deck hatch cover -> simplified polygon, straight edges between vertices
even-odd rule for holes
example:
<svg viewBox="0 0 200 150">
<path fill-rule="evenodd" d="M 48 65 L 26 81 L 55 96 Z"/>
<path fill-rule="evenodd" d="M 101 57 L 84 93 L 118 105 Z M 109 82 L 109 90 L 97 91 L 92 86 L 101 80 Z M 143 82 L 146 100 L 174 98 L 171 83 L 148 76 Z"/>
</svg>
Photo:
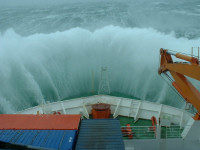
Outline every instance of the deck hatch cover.
<svg viewBox="0 0 200 150">
<path fill-rule="evenodd" d="M 115 119 L 90 119 L 88 120 L 82 120 L 80 127 L 80 129 L 76 146 L 76 150 L 94 149 L 115 150 L 125 150 L 124 145 L 121 130 L 120 124 L 119 120 Z"/>
</svg>

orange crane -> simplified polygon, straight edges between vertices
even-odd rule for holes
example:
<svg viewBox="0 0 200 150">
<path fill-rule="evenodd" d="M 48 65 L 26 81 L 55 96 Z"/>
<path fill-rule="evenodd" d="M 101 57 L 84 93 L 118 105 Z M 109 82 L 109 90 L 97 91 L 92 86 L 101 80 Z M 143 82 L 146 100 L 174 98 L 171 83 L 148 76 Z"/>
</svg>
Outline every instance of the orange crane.
<svg viewBox="0 0 200 150">
<path fill-rule="evenodd" d="M 174 81 L 172 84 L 175 88 L 186 101 L 186 102 L 192 104 L 194 108 L 195 107 L 197 111 L 194 117 L 192 117 L 196 120 L 200 120 L 200 93 L 195 87 L 185 76 L 187 76 L 200 81 L 200 68 L 199 61 L 197 58 L 185 55 L 178 53 L 174 53 L 170 52 L 166 49 L 162 49 L 161 47 L 160 52 L 161 58 L 160 63 L 160 67 L 158 71 L 159 74 L 164 73 L 166 73 L 168 70 L 172 77 L 173 77 Z M 188 63 L 178 62 L 174 62 L 172 58 L 172 56 L 176 56 L 175 57 L 183 60 L 188 61 Z"/>
</svg>

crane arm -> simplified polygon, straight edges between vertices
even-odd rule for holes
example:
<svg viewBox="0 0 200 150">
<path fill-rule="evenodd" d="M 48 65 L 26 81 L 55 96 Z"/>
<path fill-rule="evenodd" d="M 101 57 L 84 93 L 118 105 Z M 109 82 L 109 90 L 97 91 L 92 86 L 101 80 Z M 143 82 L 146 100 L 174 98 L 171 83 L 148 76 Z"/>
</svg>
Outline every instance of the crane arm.
<svg viewBox="0 0 200 150">
<path fill-rule="evenodd" d="M 193 117 L 195 118 L 193 119 L 200 120 L 200 93 L 193 85 L 185 76 L 185 75 L 195 79 L 200 80 L 200 67 L 198 63 L 199 63 L 197 59 L 193 57 L 186 56 L 181 54 L 174 54 L 170 53 L 166 50 L 162 49 L 160 49 L 161 59 L 160 63 L 159 74 L 169 71 L 175 81 L 172 84 L 176 89 L 183 97 L 187 102 L 192 104 L 196 109 L 197 110 L 197 114 Z M 190 62 L 192 64 L 178 63 L 174 63 L 172 59 L 171 55 L 177 56 L 176 57 Z"/>
<path fill-rule="evenodd" d="M 167 63 L 164 68 L 168 70 L 173 71 L 179 73 L 183 75 L 185 75 L 192 78 L 200 81 L 200 66 L 198 65 L 187 64 L 179 63 Z"/>
</svg>

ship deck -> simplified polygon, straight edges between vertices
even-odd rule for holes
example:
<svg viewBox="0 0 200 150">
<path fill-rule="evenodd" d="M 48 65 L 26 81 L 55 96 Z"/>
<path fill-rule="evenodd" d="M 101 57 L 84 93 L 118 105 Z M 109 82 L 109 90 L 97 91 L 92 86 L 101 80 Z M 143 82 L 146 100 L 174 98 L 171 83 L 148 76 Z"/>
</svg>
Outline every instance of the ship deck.
<svg viewBox="0 0 200 150">
<path fill-rule="evenodd" d="M 80 114 L 82 119 L 88 119 L 92 117 L 90 116 L 93 104 L 103 103 L 110 104 L 111 108 L 111 118 L 117 118 L 120 122 L 120 126 L 121 130 L 127 128 L 127 124 L 130 124 L 132 138 L 129 137 L 130 133 L 122 132 L 124 142 L 126 150 L 135 149 L 160 149 L 164 145 L 168 149 L 182 149 L 186 150 L 188 145 L 196 145 L 192 148 L 198 147 L 198 144 L 188 142 L 184 142 L 187 137 L 192 137 L 194 136 L 189 136 L 192 125 L 193 127 L 194 121 L 192 117 L 194 115 L 181 109 L 176 108 L 162 104 L 159 104 L 142 100 L 111 96 L 105 95 L 97 95 L 93 96 L 72 99 L 70 100 L 65 100 L 57 102 L 42 104 L 38 106 L 34 107 L 16 113 L 19 114 L 50 114 L 58 112 L 62 114 Z M 152 126 L 152 122 L 151 119 L 154 115 L 158 123 L 156 126 Z"/>
</svg>

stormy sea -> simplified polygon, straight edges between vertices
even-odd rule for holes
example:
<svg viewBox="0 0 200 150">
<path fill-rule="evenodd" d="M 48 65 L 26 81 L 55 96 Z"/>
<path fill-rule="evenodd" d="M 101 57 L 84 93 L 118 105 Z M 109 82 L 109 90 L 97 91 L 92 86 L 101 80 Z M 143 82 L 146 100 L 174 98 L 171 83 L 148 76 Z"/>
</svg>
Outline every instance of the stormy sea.
<svg viewBox="0 0 200 150">
<path fill-rule="evenodd" d="M 159 52 L 160 48 L 164 48 L 188 54 L 191 54 L 191 48 L 200 46 L 200 0 L 135 0 L 62 0 L 58 1 L 54 0 L 14 0 L 0 0 L 0 113 L 12 113 L 47 102 L 53 102 L 73 98 L 94 95 L 98 94 L 99 85 L 101 77 L 101 67 L 107 67 L 107 72 L 110 91 L 110 95 L 140 99 L 170 105 L 179 108 L 184 108 L 185 104 L 182 98 L 171 85 L 166 77 L 158 75 L 158 71 L 160 60 Z M 198 88 L 199 84 L 192 80 Z"/>
</svg>

